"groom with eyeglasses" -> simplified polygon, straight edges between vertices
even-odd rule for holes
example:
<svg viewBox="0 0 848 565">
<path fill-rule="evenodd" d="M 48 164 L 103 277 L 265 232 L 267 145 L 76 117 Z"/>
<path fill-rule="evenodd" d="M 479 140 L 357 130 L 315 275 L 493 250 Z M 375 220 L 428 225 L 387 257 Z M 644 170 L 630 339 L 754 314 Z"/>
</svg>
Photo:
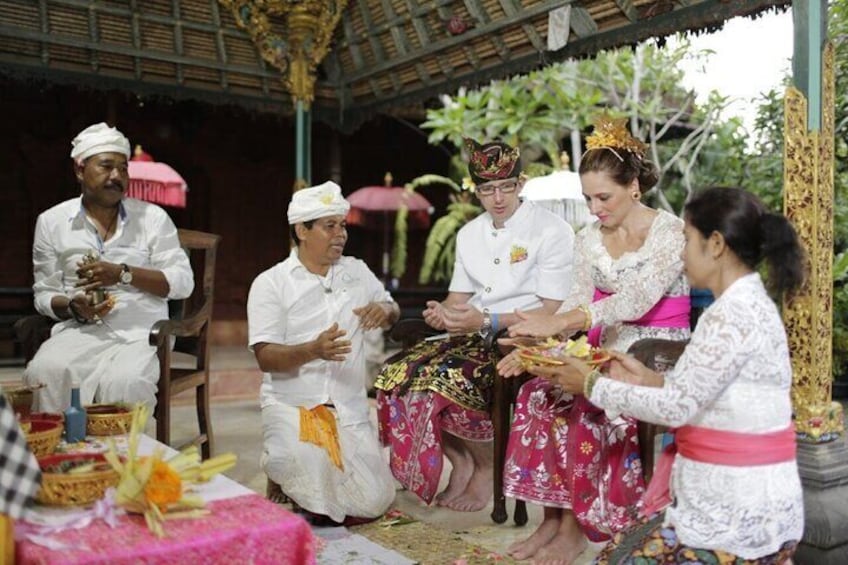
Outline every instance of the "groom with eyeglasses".
<svg viewBox="0 0 848 565">
<path fill-rule="evenodd" d="M 376 382 L 381 440 L 392 448 L 390 463 L 395 478 L 429 504 L 435 497 L 437 504 L 459 511 L 475 511 L 484 508 L 492 496 L 492 441 L 494 432 L 489 410 L 494 376 L 492 351 L 485 346 L 484 338 L 518 321 L 515 311 L 554 313 L 569 293 L 574 232 L 564 219 L 530 202 L 518 199 L 524 183 L 519 150 L 499 141 L 481 144 L 466 138 L 465 146 L 469 159 L 468 170 L 484 212 L 457 233 L 454 271 L 447 298 L 443 302 L 429 301 L 422 315 L 432 328 L 449 332 L 447 340 L 423 342 L 384 366 Z M 443 453 L 453 463 L 448 487 L 436 496 L 443 463 Z"/>
</svg>

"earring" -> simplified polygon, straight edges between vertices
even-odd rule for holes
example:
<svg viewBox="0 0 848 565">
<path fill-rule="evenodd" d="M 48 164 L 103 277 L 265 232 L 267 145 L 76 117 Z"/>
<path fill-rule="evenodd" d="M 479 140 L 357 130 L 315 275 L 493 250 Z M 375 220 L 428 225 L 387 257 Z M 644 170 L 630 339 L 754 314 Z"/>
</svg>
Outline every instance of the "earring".
<svg viewBox="0 0 848 565">
<path fill-rule="evenodd" d="M 641 193 L 639 192 L 641 191 L 635 190 L 632 192 L 632 196 L 634 200 L 639 200 L 641 197 Z"/>
</svg>

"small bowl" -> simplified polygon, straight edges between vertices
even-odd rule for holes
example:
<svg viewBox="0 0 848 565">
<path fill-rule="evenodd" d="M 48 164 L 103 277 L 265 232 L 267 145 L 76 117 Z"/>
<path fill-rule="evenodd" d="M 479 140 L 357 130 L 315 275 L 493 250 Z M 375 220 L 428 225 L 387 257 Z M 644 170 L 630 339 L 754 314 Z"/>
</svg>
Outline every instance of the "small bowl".
<svg viewBox="0 0 848 565">
<path fill-rule="evenodd" d="M 36 457 L 43 457 L 52 454 L 58 445 L 62 435 L 63 430 L 63 426 L 60 422 L 30 419 L 26 421 L 30 423 L 30 430 L 24 433 L 31 450 Z"/>
<path fill-rule="evenodd" d="M 90 504 L 102 498 L 109 487 L 118 486 L 119 474 L 110 467 L 103 454 L 57 454 L 37 459 L 42 471 L 42 483 L 35 500 L 44 505 L 69 506 Z M 95 469 L 83 472 L 73 472 L 73 468 L 94 462 Z"/>
<path fill-rule="evenodd" d="M 1 393 L 6 396 L 14 411 L 22 419 L 29 417 L 34 397 L 34 392 L 30 387 L 24 386 L 13 386 L 8 388 L 4 387 Z"/>
<path fill-rule="evenodd" d="M 129 432 L 132 421 L 132 407 L 128 405 L 118 404 L 93 404 L 85 406 L 87 417 L 87 425 L 86 427 L 87 435 L 96 436 L 107 436 L 125 434 Z"/>
<path fill-rule="evenodd" d="M 50 421 L 59 423 L 64 425 L 64 415 L 60 413 L 38 412 L 32 412 L 26 420 L 33 420 Z"/>
</svg>

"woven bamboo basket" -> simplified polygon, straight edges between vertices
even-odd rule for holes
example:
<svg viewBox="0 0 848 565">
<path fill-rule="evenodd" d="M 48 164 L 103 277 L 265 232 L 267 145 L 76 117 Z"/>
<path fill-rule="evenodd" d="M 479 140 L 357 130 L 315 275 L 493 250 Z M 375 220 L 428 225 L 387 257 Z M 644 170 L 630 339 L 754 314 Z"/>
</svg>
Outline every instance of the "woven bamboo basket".
<svg viewBox="0 0 848 565">
<path fill-rule="evenodd" d="M 36 496 L 36 501 L 44 505 L 65 506 L 87 505 L 101 499 L 108 488 L 117 486 L 119 479 L 119 474 L 109 466 L 102 454 L 58 454 L 44 457 L 38 460 L 42 470 L 42 482 L 41 487 Z M 76 473 L 70 472 L 62 472 L 62 469 L 91 462 L 96 463 L 97 467 L 94 471 Z"/>
<path fill-rule="evenodd" d="M 119 404 L 94 404 L 85 406 L 87 414 L 87 435 L 96 436 L 108 436 L 128 433 L 132 420 L 132 407 Z"/>
<path fill-rule="evenodd" d="M 52 454 L 61 439 L 63 428 L 61 422 L 38 420 L 28 420 L 30 424 L 30 429 L 25 434 L 26 438 L 31 450 L 36 457 L 42 457 Z"/>
</svg>

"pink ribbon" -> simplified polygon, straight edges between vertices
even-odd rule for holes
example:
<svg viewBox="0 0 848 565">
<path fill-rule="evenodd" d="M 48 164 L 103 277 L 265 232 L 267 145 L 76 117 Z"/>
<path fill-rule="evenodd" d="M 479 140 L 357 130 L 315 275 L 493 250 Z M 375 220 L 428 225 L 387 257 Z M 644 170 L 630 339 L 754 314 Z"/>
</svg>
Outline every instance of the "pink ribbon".
<svg viewBox="0 0 848 565">
<path fill-rule="evenodd" d="M 650 310 L 637 320 L 628 321 L 625 323 L 639 326 L 656 327 L 688 328 L 690 323 L 691 298 L 687 296 L 665 297 L 661 298 Z M 600 346 L 601 325 L 596 325 L 588 331 L 588 342 L 595 347 Z M 613 295 L 613 294 L 595 288 L 592 302 L 594 303 Z"/>
<path fill-rule="evenodd" d="M 790 424 L 785 430 L 762 434 L 757 434 L 723 431 L 693 426 L 682 426 L 675 431 L 675 440 L 664 449 L 657 464 L 651 481 L 642 499 L 643 506 L 639 516 L 650 516 L 662 510 L 672 502 L 669 486 L 673 462 L 677 453 L 689 459 L 701 462 L 735 467 L 768 465 L 795 460 L 796 454 L 796 443 L 794 426 Z"/>
</svg>

